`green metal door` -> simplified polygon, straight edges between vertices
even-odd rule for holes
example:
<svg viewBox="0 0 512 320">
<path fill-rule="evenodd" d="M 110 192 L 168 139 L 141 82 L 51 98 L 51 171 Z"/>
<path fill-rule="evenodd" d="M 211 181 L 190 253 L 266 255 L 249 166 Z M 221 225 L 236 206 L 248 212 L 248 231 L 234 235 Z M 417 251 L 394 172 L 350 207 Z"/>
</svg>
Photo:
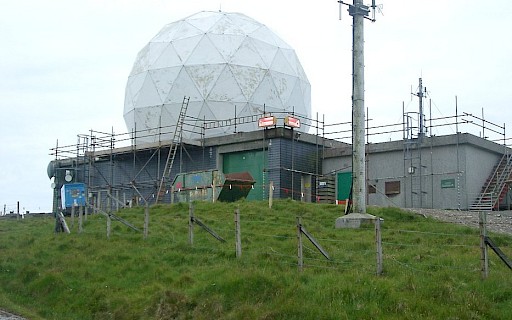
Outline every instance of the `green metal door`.
<svg viewBox="0 0 512 320">
<path fill-rule="evenodd" d="M 229 173 L 242 172 L 246 171 L 250 173 L 255 181 L 254 188 L 248 193 L 247 200 L 263 200 L 263 179 L 264 157 L 263 151 L 244 151 L 242 152 L 238 152 L 226 154 L 223 155 L 223 173 Z"/>
<path fill-rule="evenodd" d="M 349 198 L 350 191 L 352 182 L 352 172 L 341 172 L 337 173 L 337 200 L 343 201 Z"/>
</svg>

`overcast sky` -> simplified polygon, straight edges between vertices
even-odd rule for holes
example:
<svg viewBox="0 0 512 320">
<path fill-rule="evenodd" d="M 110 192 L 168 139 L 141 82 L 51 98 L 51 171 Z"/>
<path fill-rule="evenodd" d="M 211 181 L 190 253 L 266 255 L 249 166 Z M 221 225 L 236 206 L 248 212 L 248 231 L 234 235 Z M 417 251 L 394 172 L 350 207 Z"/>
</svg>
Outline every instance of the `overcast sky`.
<svg viewBox="0 0 512 320">
<path fill-rule="evenodd" d="M 343 7 L 342 20 L 338 20 L 338 5 L 336 0 L 308 1 L 284 0 L 191 0 L 187 1 L 125 0 L 60 0 L 44 1 L 28 0 L 2 1 L 0 15 L 0 109 L 2 113 L 0 127 L 0 206 L 14 211 L 18 200 L 22 210 L 39 211 L 51 210 L 52 193 L 46 171 L 47 165 L 52 159 L 49 153 L 59 139 L 59 145 L 76 143 L 76 134 L 88 134 L 89 130 L 126 132 L 123 115 L 125 85 L 137 53 L 165 25 L 200 11 L 241 12 L 268 26 L 295 49 L 312 86 L 312 111 L 332 122 L 351 121 L 351 18 Z M 383 5 L 383 14 L 377 14 L 377 23 L 365 22 L 365 59 L 366 105 L 373 125 L 402 121 L 402 101 L 408 111 L 416 111 L 417 101 L 411 100 L 410 89 L 416 90 L 418 78 L 422 77 L 432 103 L 434 117 L 455 115 L 455 96 L 458 96 L 458 109 L 481 116 L 483 107 L 486 119 L 511 128 L 512 74 L 512 7 L 508 1 L 445 0 L 376 0 Z"/>
</svg>

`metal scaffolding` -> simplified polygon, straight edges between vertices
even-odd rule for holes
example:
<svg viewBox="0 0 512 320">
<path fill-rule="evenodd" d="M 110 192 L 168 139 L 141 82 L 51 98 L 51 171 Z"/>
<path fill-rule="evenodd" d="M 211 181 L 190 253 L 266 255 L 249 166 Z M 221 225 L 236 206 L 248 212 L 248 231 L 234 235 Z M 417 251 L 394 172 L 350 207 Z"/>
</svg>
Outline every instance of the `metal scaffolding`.
<svg viewBox="0 0 512 320">
<path fill-rule="evenodd" d="M 155 203 L 159 194 L 164 202 L 170 202 L 169 186 L 172 176 L 163 169 L 173 143 L 179 153 L 180 165 L 173 168 L 173 174 L 183 171 L 183 162 L 194 163 L 197 171 L 201 168 L 210 169 L 217 163 L 209 163 L 211 150 L 205 144 L 209 129 L 232 126 L 236 124 L 256 123 L 263 115 L 218 120 L 208 119 L 198 119 L 191 116 L 184 116 L 183 131 L 187 130 L 196 133 L 200 138 L 194 140 L 172 141 L 163 139 L 164 134 L 176 129 L 176 126 L 149 130 L 135 130 L 126 133 L 104 132 L 92 130 L 87 134 L 78 134 L 76 144 L 66 145 L 57 145 L 49 151 L 57 162 L 65 163 L 64 167 L 72 171 L 74 177 L 87 184 L 90 201 L 94 206 L 112 210 L 125 206 L 146 202 Z M 479 132 L 481 137 L 485 132 L 484 138 L 504 145 L 504 151 L 510 138 L 506 138 L 505 125 L 501 126 L 467 112 L 457 113 L 455 115 L 443 117 L 424 117 L 426 136 L 435 136 L 433 132 L 451 134 L 455 126 L 456 131 Z M 399 123 L 376 125 L 371 125 L 375 120 L 367 119 L 365 128 L 367 153 L 373 144 L 391 140 L 390 136 L 404 141 L 404 161 L 412 159 L 417 145 L 419 125 L 417 122 L 420 117 L 417 113 L 403 111 L 403 121 Z M 350 147 L 352 122 L 326 123 L 325 116 L 319 117 L 317 113 L 315 120 L 297 116 L 306 130 L 316 136 L 316 153 L 315 176 L 321 176 L 321 162 L 324 156 L 324 150 L 331 147 L 330 140 Z M 284 126 L 284 120 L 288 113 L 272 113 L 278 120 L 275 127 Z M 408 166 L 404 163 L 404 168 L 413 167 L 422 168 L 425 164 L 418 158 L 419 164 Z M 155 143 L 142 142 L 143 138 L 151 138 Z M 419 184 L 416 192 L 424 192 L 423 187 Z M 297 170 L 291 167 L 281 169 L 292 172 Z M 166 176 L 165 184 L 161 185 L 162 178 Z M 122 181 L 119 176 L 130 177 Z M 268 142 L 263 140 L 263 150 Z"/>
</svg>

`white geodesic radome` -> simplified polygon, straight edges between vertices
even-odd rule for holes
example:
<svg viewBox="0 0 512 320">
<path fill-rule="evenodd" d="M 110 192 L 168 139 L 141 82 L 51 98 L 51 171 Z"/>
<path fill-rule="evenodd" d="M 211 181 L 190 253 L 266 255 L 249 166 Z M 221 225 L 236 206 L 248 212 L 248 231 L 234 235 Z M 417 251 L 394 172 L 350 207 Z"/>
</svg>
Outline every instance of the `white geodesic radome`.
<svg viewBox="0 0 512 320">
<path fill-rule="evenodd" d="M 294 50 L 266 26 L 242 14 L 221 12 L 201 12 L 167 25 L 139 52 L 128 80 L 125 95 L 124 118 L 130 132 L 136 131 L 142 141 L 152 141 L 172 138 L 184 97 L 190 97 L 183 133 L 184 138 L 198 138 L 204 121 L 224 120 L 255 115 L 263 115 L 264 110 L 268 113 L 284 112 L 310 118 L 311 114 L 311 91 L 309 82 Z M 217 136 L 235 132 L 234 125 L 205 130 L 206 136 Z M 236 126 L 236 131 L 249 131 L 258 130 L 257 123 L 247 123 Z M 149 133 L 156 136 L 141 138 Z M 301 130 L 308 130 L 303 125 Z"/>
</svg>

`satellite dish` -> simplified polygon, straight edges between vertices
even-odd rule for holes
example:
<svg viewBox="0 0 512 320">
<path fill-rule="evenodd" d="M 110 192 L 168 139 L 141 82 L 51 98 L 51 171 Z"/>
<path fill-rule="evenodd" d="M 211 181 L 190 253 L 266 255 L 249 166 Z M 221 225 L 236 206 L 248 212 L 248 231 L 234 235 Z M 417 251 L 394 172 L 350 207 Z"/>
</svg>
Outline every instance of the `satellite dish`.
<svg viewBox="0 0 512 320">
<path fill-rule="evenodd" d="M 66 182 L 70 182 L 72 181 L 72 177 L 71 170 L 66 170 L 65 172 L 65 176 L 64 178 Z"/>
<path fill-rule="evenodd" d="M 47 171 L 48 176 L 51 180 L 51 178 L 55 177 L 57 168 L 58 168 L 58 163 L 56 161 L 52 161 L 48 164 Z"/>
<path fill-rule="evenodd" d="M 54 189 L 55 189 L 56 185 L 53 181 L 51 184 L 51 188 Z"/>
</svg>

